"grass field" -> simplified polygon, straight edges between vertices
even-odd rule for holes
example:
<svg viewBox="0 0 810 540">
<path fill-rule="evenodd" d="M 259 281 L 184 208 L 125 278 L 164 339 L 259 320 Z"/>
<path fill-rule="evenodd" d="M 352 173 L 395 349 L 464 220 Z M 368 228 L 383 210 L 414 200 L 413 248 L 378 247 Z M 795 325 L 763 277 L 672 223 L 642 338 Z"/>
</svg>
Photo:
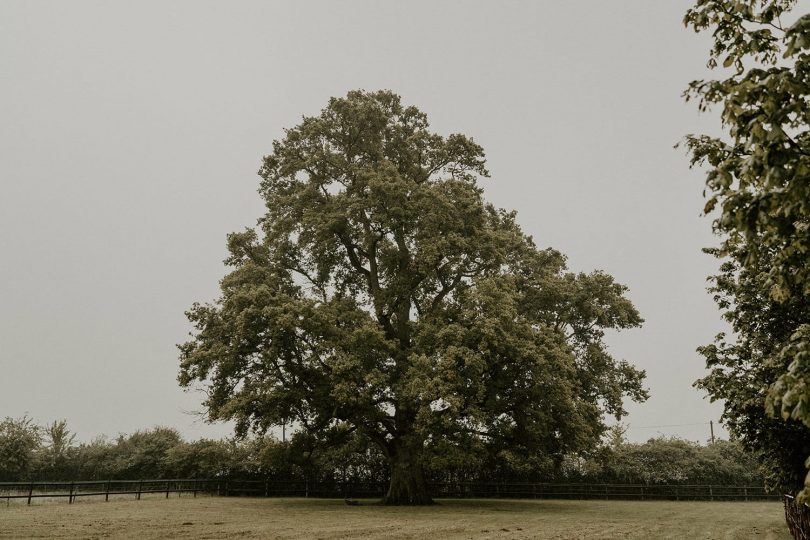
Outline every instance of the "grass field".
<svg viewBox="0 0 810 540">
<path fill-rule="evenodd" d="M 617 538 L 650 539 L 789 539 L 780 502 L 692 502 L 504 500 L 443 500 L 436 506 L 424 508 L 384 507 L 370 501 L 359 506 L 346 506 L 342 500 L 184 497 L 171 499 L 151 498 L 140 500 L 83 500 L 71 505 L 64 501 L 48 501 L 28 506 L 22 504 L 0 505 L 0 538 L 265 538 L 310 539 L 374 538 L 385 539 L 458 539 L 481 538 L 514 539 L 610 539 Z"/>
</svg>

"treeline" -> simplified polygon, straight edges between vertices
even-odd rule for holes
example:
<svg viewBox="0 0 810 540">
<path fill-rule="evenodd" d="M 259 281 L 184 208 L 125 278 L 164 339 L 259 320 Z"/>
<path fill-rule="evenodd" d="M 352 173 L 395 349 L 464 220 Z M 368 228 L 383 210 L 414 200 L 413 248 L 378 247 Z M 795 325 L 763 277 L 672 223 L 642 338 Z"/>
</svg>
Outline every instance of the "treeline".
<svg viewBox="0 0 810 540">
<path fill-rule="evenodd" d="M 296 436 L 286 443 L 271 437 L 238 439 L 185 441 L 176 430 L 160 427 L 119 436 L 114 439 L 98 438 L 90 442 L 77 444 L 64 419 L 41 427 L 27 417 L 7 418 L 0 423 L 0 481 L 36 481 L 167 478 L 252 478 L 307 479 L 311 481 L 336 481 L 388 482 L 388 471 L 384 458 L 372 450 L 351 444 L 328 448 L 318 447 L 305 437 Z M 644 443 L 634 443 L 618 438 L 595 449 L 590 455 L 567 456 L 552 470 L 511 470 L 501 462 L 471 466 L 436 458 L 426 464 L 426 476 L 432 481 L 524 481 L 602 483 L 751 485 L 764 484 L 756 463 L 736 442 L 722 440 L 704 445 L 676 438 L 653 438 Z"/>
<path fill-rule="evenodd" d="M 617 446 L 601 448 L 590 458 L 573 457 L 566 460 L 562 476 L 568 480 L 595 483 L 673 484 L 758 485 L 762 485 L 764 480 L 756 460 L 750 453 L 745 452 L 740 444 L 733 441 L 721 440 L 703 445 L 677 438 L 660 438 L 651 438 L 645 443 L 631 443 L 623 442 Z"/>
<path fill-rule="evenodd" d="M 187 443 L 175 429 L 159 427 L 109 439 L 101 437 L 85 443 L 77 443 L 64 420 L 40 427 L 27 417 L 17 419 L 7 418 L 0 423 L 0 481 L 41 480 L 87 480 L 110 479 L 253 477 L 267 471 L 262 462 L 276 461 L 272 456 L 276 442 L 272 439 L 256 439 L 243 441 L 202 439 Z"/>
</svg>

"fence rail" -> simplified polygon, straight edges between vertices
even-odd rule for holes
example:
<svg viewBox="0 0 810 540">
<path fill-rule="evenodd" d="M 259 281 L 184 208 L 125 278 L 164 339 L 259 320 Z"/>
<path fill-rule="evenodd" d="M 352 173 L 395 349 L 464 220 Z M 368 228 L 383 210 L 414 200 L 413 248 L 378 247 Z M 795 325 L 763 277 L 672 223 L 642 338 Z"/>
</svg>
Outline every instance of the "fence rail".
<svg viewBox="0 0 810 540">
<path fill-rule="evenodd" d="M 384 496 L 388 484 L 377 482 L 315 482 L 292 480 L 192 479 L 146 479 L 141 480 L 109 480 L 62 482 L 24 482 L 0 483 L 0 500 L 24 499 L 29 503 L 36 498 L 67 498 L 71 504 L 79 497 L 104 496 L 106 501 L 111 496 L 133 495 L 138 500 L 145 494 L 164 494 L 167 499 L 171 493 L 188 493 L 195 497 L 199 494 L 227 496 L 349 498 L 368 498 Z M 781 496 L 768 493 L 760 486 L 606 484 L 552 483 L 513 482 L 509 483 L 456 482 L 431 482 L 428 487 L 435 498 L 509 498 L 532 499 L 598 499 L 621 500 L 707 500 L 712 501 L 778 500 Z"/>
<path fill-rule="evenodd" d="M 37 482 L 0 482 L 0 500 L 27 499 L 27 504 L 31 504 L 32 499 L 43 498 L 68 498 L 69 503 L 73 503 L 78 497 L 103 496 L 108 500 L 110 496 L 133 495 L 139 500 L 143 494 L 165 493 L 167 499 L 170 493 L 190 493 L 195 497 L 200 493 L 217 494 L 221 482 L 217 480 L 177 479 L 162 479 L 158 480 L 110 480 L 57 482 L 53 481 Z"/>
<path fill-rule="evenodd" d="M 762 486 L 685 485 L 604 484 L 548 483 L 526 483 L 482 484 L 478 483 L 458 484 L 434 484 L 433 489 L 437 497 L 478 497 L 485 498 L 496 497 L 519 498 L 593 499 L 660 500 L 777 500 L 780 496 L 768 494 Z"/>
<path fill-rule="evenodd" d="M 683 485 L 602 484 L 554 483 L 531 483 L 431 482 L 428 487 L 435 498 L 509 498 L 647 500 L 779 500 L 779 494 L 770 494 L 761 486 Z M 301 481 L 276 481 L 230 480 L 224 490 L 227 496 L 273 496 L 346 497 L 359 498 L 384 496 L 387 487 L 384 483 L 353 482 L 311 483 Z"/>
</svg>

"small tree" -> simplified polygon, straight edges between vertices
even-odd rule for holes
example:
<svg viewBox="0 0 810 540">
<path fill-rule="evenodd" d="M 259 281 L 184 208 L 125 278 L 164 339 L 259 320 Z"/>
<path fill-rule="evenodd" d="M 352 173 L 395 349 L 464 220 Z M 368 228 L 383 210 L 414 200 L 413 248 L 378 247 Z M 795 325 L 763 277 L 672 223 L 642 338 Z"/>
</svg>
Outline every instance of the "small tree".
<svg viewBox="0 0 810 540">
<path fill-rule="evenodd" d="M 116 445 L 102 436 L 98 436 L 88 443 L 80 443 L 76 449 L 75 462 L 76 478 L 90 480 L 121 478 L 119 466 L 120 462 L 118 458 Z"/>
<path fill-rule="evenodd" d="M 181 442 L 170 447 L 166 451 L 161 461 L 161 468 L 166 477 L 181 478 L 200 478 L 207 479 L 227 476 L 235 465 L 233 445 L 226 441 L 203 439 L 190 442 Z"/>
<path fill-rule="evenodd" d="M 0 424 L 0 481 L 18 481 L 29 478 L 29 473 L 33 470 L 42 440 L 41 428 L 35 424 L 31 418 L 26 416 L 17 419 L 6 417 Z"/>
<path fill-rule="evenodd" d="M 222 297 L 213 304 L 195 304 L 187 315 L 196 328 L 191 341 L 181 345 L 180 384 L 205 383 L 208 392 L 207 407 L 211 419 L 234 419 L 240 435 L 252 428 L 262 431 L 293 417 L 299 429 L 314 434 L 324 443 L 340 443 L 355 435 L 376 446 L 390 465 L 391 479 L 385 502 L 392 504 L 431 503 L 422 469 L 430 452 L 440 447 L 462 451 L 478 444 L 509 462 L 541 455 L 552 461 L 597 441 L 605 429 L 603 413 L 622 415 L 622 397 L 644 400 L 643 373 L 611 357 L 602 342 L 603 330 L 637 327 L 643 321 L 614 279 L 605 273 L 575 274 L 566 272 L 564 256 L 553 250 L 540 250 L 518 227 L 514 215 L 485 203 L 477 179 L 487 176 L 482 148 L 465 135 L 440 136 L 429 131 L 426 116 L 414 107 L 405 107 L 393 92 L 351 92 L 343 99 L 332 99 L 319 116 L 304 118 L 264 159 L 260 192 L 268 208 L 257 229 L 228 236 L 230 274 L 221 281 Z"/>
<path fill-rule="evenodd" d="M 71 459 L 74 455 L 76 450 L 73 444 L 75 440 L 75 434 L 71 433 L 67 425 L 67 421 L 63 420 L 54 421 L 43 429 L 45 444 L 40 453 L 38 467 L 42 478 L 65 480 L 70 479 L 75 472 L 72 467 Z"/>
<path fill-rule="evenodd" d="M 148 430 L 139 430 L 127 436 L 120 435 L 112 453 L 114 457 L 113 463 L 118 476 L 122 478 L 137 479 L 166 477 L 165 459 L 170 450 L 182 444 L 182 439 L 176 429 L 164 427 L 156 427 Z"/>
</svg>

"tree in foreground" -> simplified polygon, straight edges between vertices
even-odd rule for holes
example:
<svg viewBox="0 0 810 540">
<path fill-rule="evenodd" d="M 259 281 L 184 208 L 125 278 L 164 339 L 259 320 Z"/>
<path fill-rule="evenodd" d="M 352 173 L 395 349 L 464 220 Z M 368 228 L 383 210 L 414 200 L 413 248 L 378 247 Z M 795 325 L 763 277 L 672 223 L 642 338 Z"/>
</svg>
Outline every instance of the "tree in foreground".
<svg viewBox="0 0 810 540">
<path fill-rule="evenodd" d="M 643 320 L 624 294 L 627 289 L 605 273 L 575 274 L 567 272 L 563 255 L 551 249 L 538 249 L 516 224 L 515 215 L 485 203 L 478 179 L 488 176 L 482 148 L 465 135 L 443 137 L 429 131 L 426 116 L 391 92 L 350 92 L 346 98 L 333 98 L 319 116 L 307 117 L 273 146 L 260 171 L 260 193 L 268 208 L 258 227 L 228 236 L 230 273 L 221 281 L 221 297 L 212 304 L 195 304 L 187 314 L 196 329 L 191 340 L 181 346 L 180 384 L 187 387 L 200 382 L 206 389 L 209 418 L 234 420 L 239 435 L 287 423 L 325 446 L 358 439 L 382 452 L 390 468 L 389 504 L 430 504 L 423 466 L 432 455 L 452 455 L 471 460 L 492 454 L 511 464 L 534 458 L 559 463 L 563 455 L 595 444 L 605 430 L 604 414 L 623 415 L 623 397 L 644 400 L 643 372 L 610 356 L 603 342 L 603 330 L 637 327 Z"/>
<path fill-rule="evenodd" d="M 810 427 L 795 419 L 784 420 L 769 413 L 765 406 L 767 391 L 784 373 L 784 363 L 771 361 L 789 340 L 796 321 L 805 320 L 810 316 L 810 304 L 798 295 L 786 301 L 777 302 L 771 298 L 766 283 L 770 263 L 768 257 L 761 257 L 754 267 L 741 267 L 738 261 L 740 254 L 734 251 L 734 255 L 722 264 L 720 273 L 712 279 L 712 290 L 734 332 L 734 340 L 722 333 L 713 344 L 698 349 L 706 359 L 711 373 L 696 383 L 713 397 L 724 401 L 724 415 L 727 428 L 751 451 L 758 456 L 765 472 L 767 484 L 776 491 L 795 494 L 802 489 L 806 472 L 804 462 L 810 449 Z M 708 250 L 716 255 L 719 250 Z"/>
<path fill-rule="evenodd" d="M 720 248 L 712 252 L 725 261 L 712 289 L 737 335 L 731 341 L 720 335 L 714 345 L 702 349 L 712 373 L 699 383 L 715 399 L 725 399 L 725 417 L 733 433 L 762 455 L 775 487 L 792 494 L 802 489 L 803 463 L 810 452 L 810 248 L 810 42 L 810 16 L 797 17 L 791 13 L 796 0 L 699 0 L 686 14 L 685 23 L 697 31 L 711 30 L 714 39 L 708 66 L 730 68 L 727 78 L 693 81 L 685 96 L 699 100 L 701 109 L 721 104 L 724 137 L 690 136 L 688 141 L 693 163 L 708 165 L 706 213 L 717 211 L 714 229 L 724 237 Z"/>
</svg>

